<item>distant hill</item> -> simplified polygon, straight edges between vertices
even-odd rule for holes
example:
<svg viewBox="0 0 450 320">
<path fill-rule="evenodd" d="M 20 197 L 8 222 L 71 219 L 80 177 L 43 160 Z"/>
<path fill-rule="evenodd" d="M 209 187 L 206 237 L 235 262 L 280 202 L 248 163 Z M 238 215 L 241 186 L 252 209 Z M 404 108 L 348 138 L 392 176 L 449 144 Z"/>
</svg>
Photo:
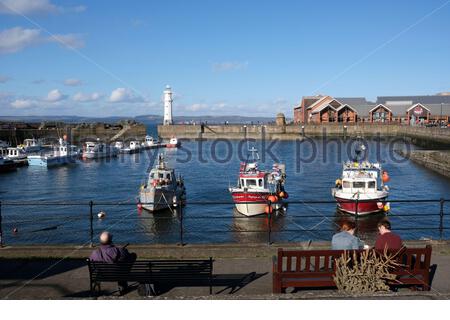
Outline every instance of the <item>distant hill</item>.
<svg viewBox="0 0 450 320">
<path fill-rule="evenodd" d="M 15 122 L 32 122 L 53 121 L 57 121 L 69 123 L 89 123 L 96 122 L 115 123 L 121 120 L 129 119 L 148 124 L 160 124 L 163 120 L 162 116 L 156 115 L 141 115 L 134 117 L 93 117 L 71 116 L 0 116 L 0 121 Z M 230 123 L 266 123 L 274 121 L 275 117 L 249 117 L 233 115 L 229 116 L 178 116 L 174 117 L 174 123 L 178 124 L 179 123 L 194 122 L 198 123 L 203 122 L 207 122 L 211 124 L 220 124 L 227 121 Z"/>
</svg>

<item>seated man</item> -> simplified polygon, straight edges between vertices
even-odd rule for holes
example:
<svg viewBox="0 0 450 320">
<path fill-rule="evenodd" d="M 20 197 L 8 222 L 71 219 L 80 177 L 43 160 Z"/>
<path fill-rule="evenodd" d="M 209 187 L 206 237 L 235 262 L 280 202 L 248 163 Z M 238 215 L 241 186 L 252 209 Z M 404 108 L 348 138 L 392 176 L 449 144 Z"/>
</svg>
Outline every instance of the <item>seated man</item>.
<svg viewBox="0 0 450 320">
<path fill-rule="evenodd" d="M 398 250 L 402 248 L 403 244 L 400 236 L 391 231 L 391 223 L 386 219 L 382 219 L 378 224 L 378 230 L 379 234 L 376 240 L 375 247 L 376 250 L 385 250 L 385 248 L 389 249 Z"/>
<path fill-rule="evenodd" d="M 106 231 L 103 231 L 100 236 L 100 247 L 92 252 L 89 260 L 96 262 L 114 263 L 121 262 L 134 262 L 137 257 L 135 253 L 131 253 L 124 247 L 120 248 L 115 246 L 112 242 L 112 234 Z M 119 282 L 119 290 L 121 294 L 125 293 L 128 288 L 127 282 Z"/>
<path fill-rule="evenodd" d="M 361 240 L 354 235 L 355 230 L 356 226 L 355 222 L 351 221 L 344 221 L 341 226 L 341 231 L 332 237 L 332 250 L 353 250 L 362 249 L 364 245 Z"/>
</svg>

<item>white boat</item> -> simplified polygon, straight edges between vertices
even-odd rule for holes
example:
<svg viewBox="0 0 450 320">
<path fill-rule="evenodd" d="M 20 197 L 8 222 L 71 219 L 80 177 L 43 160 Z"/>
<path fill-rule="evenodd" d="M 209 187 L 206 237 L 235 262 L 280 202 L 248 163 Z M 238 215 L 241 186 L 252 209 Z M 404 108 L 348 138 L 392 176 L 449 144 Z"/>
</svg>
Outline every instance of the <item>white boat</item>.
<svg viewBox="0 0 450 320">
<path fill-rule="evenodd" d="M 33 138 L 31 139 L 25 139 L 22 145 L 19 146 L 28 154 L 33 153 L 35 153 L 41 151 L 43 148 L 41 141 Z"/>
<path fill-rule="evenodd" d="M 176 148 L 180 146 L 181 144 L 176 137 L 172 137 L 166 145 L 167 148 Z"/>
<path fill-rule="evenodd" d="M 274 164 L 271 172 L 264 171 L 259 169 L 257 161 L 259 158 L 256 148 L 253 148 L 248 151 L 251 153 L 252 160 L 241 163 L 238 181 L 236 186 L 228 188 L 231 194 L 237 210 L 242 214 L 248 216 L 253 216 L 271 212 L 273 209 L 278 210 L 284 207 L 283 199 L 287 199 L 288 195 L 284 188 L 285 178 L 286 178 L 285 165 L 277 163 Z M 268 206 L 270 200 L 271 207 Z"/>
<path fill-rule="evenodd" d="M 98 159 L 116 157 L 118 152 L 116 148 L 105 144 L 106 143 L 96 142 L 86 142 L 83 147 L 82 156 L 83 159 Z"/>
<path fill-rule="evenodd" d="M 174 169 L 167 166 L 161 153 L 158 158 L 158 164 L 153 168 L 151 170 L 149 174 L 145 185 L 141 186 L 139 197 L 140 204 L 142 208 L 151 212 L 177 206 L 183 204 L 186 196 L 186 192 L 182 176 L 176 177 Z"/>
<path fill-rule="evenodd" d="M 145 138 L 144 142 L 142 144 L 142 148 L 147 149 L 154 148 L 158 146 L 158 140 L 153 138 L 152 136 L 147 135 Z"/>
<path fill-rule="evenodd" d="M 6 148 L 0 148 L 0 156 L 7 158 L 15 162 L 18 166 L 27 165 L 27 156 L 25 152 L 22 148 L 14 147 L 8 147 Z"/>
<path fill-rule="evenodd" d="M 30 166 L 37 166 L 50 167 L 68 164 L 70 163 L 74 163 L 77 156 L 77 154 L 73 152 L 73 147 L 68 145 L 63 139 L 59 139 L 59 144 L 52 146 L 52 152 L 39 155 L 28 155 L 28 162 Z"/>
<path fill-rule="evenodd" d="M 380 163 L 372 163 L 368 161 L 361 161 L 358 156 L 365 147 L 361 146 L 361 150 L 357 150 L 357 154 L 356 158 L 343 164 L 343 170 L 342 175 L 335 183 L 335 188 L 332 188 L 332 195 L 335 199 L 339 210 L 354 215 L 365 215 L 389 210 L 389 206 L 386 201 L 389 194 L 389 188 L 385 183 L 389 181 L 389 177 L 386 171 L 383 171 Z"/>
<path fill-rule="evenodd" d="M 117 141 L 111 146 L 116 149 L 118 153 L 124 153 L 124 151 L 125 147 L 123 142 L 121 141 Z"/>
<path fill-rule="evenodd" d="M 136 141 L 130 141 L 129 144 L 129 146 L 122 149 L 124 153 L 131 153 L 129 154 L 139 153 L 141 150 L 141 145 Z"/>
</svg>

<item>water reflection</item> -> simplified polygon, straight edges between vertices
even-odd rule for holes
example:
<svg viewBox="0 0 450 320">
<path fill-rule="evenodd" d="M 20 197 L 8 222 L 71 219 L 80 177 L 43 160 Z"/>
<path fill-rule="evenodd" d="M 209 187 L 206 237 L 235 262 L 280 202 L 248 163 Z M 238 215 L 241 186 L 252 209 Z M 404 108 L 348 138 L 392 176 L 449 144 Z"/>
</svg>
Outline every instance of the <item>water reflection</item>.
<svg viewBox="0 0 450 320">
<path fill-rule="evenodd" d="M 154 213 L 150 213 L 144 210 L 139 216 L 138 220 L 139 220 L 140 227 L 139 229 L 152 240 L 155 242 L 175 242 L 179 240 L 178 236 L 180 232 L 180 209 L 166 209 Z"/>
</svg>

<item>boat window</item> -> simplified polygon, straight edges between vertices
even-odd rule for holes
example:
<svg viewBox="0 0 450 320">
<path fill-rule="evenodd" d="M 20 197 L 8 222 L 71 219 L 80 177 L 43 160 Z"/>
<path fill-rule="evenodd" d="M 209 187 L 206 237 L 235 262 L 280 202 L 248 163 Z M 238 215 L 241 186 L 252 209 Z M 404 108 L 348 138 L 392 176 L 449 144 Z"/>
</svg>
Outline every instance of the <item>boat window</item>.
<svg viewBox="0 0 450 320">
<path fill-rule="evenodd" d="M 343 188 L 350 188 L 351 186 L 350 182 L 348 181 L 343 181 Z"/>
<path fill-rule="evenodd" d="M 162 179 L 164 176 L 164 174 L 163 173 L 159 173 L 158 177 Z"/>
<path fill-rule="evenodd" d="M 263 187 L 263 180 L 261 179 L 258 180 L 259 187 Z"/>
<path fill-rule="evenodd" d="M 363 188 L 365 187 L 365 183 L 360 181 L 355 181 L 357 182 L 353 182 L 353 188 Z"/>
<path fill-rule="evenodd" d="M 170 180 L 171 180 L 171 176 L 169 172 L 166 176 L 167 179 Z"/>
<path fill-rule="evenodd" d="M 154 174 L 153 171 L 150 175 L 151 178 L 154 178 Z"/>
<path fill-rule="evenodd" d="M 368 188 L 375 189 L 375 181 L 369 181 L 368 184 Z"/>
<path fill-rule="evenodd" d="M 257 186 L 257 182 L 256 179 L 247 179 L 246 182 L 248 187 Z"/>
</svg>

